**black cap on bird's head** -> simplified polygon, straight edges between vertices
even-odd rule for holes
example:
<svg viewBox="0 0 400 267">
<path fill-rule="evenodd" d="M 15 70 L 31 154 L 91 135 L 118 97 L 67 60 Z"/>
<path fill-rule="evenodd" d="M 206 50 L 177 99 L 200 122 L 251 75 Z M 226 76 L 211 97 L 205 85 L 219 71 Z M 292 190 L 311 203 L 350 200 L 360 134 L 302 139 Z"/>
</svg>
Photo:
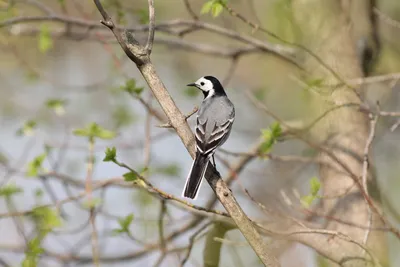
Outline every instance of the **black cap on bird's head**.
<svg viewBox="0 0 400 267">
<path fill-rule="evenodd" d="M 189 84 L 186 86 L 192 86 L 196 87 L 201 90 L 202 90 L 203 93 L 205 98 L 210 97 L 216 95 L 226 95 L 226 94 L 223 87 L 217 78 L 216 78 L 212 76 L 203 76 L 194 83 Z"/>
</svg>

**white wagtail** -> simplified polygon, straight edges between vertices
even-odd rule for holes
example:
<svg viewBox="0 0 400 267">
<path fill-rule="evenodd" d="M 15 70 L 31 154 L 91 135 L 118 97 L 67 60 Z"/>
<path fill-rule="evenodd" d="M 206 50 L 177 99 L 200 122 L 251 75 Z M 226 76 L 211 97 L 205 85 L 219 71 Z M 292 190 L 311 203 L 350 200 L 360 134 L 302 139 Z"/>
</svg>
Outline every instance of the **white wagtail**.
<svg viewBox="0 0 400 267">
<path fill-rule="evenodd" d="M 196 87 L 204 93 L 204 98 L 197 114 L 197 123 L 195 131 L 196 147 L 196 156 L 186 181 L 183 196 L 188 198 L 195 199 L 196 197 L 211 157 L 213 158 L 214 168 L 215 166 L 214 151 L 225 142 L 229 136 L 235 116 L 235 111 L 234 106 L 227 96 L 221 83 L 214 76 L 203 76 L 195 82 L 187 85 Z"/>
</svg>

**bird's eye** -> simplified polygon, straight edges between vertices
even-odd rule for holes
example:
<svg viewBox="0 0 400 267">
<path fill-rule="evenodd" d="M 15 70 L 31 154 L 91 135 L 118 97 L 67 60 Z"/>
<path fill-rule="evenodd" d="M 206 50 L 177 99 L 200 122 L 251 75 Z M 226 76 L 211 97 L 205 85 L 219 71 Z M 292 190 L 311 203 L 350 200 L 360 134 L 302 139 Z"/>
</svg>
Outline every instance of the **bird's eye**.
<svg viewBox="0 0 400 267">
<path fill-rule="evenodd" d="M 204 86 L 204 82 L 201 82 L 200 85 L 203 86 Z"/>
</svg>

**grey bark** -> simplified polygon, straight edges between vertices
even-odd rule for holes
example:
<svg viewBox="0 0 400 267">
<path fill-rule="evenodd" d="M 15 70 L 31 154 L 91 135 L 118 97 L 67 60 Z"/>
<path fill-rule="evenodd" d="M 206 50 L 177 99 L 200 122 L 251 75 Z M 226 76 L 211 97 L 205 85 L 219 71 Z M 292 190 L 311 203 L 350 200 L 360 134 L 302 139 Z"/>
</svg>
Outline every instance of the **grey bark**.
<svg viewBox="0 0 400 267">
<path fill-rule="evenodd" d="M 292 8 L 297 22 L 303 31 L 302 44 L 312 51 L 344 79 L 358 78 L 363 76 L 363 67 L 359 60 L 349 15 L 355 10 L 346 10 L 346 3 L 336 0 L 294 0 Z M 364 150 L 369 134 L 369 120 L 367 114 L 361 112 L 356 108 L 349 107 L 332 112 L 311 132 L 311 137 L 328 147 L 338 159 L 346 164 L 353 173 L 361 177 L 363 161 Z M 323 192 L 325 196 L 343 195 L 334 199 L 323 199 L 323 213 L 361 225 L 369 225 L 369 210 L 365 201 L 357 186 L 353 186 L 353 180 L 350 176 L 321 165 L 320 170 L 320 177 L 322 181 Z M 383 265 L 387 264 L 386 238 L 384 232 L 370 231 L 369 235 L 367 230 L 349 226 L 327 219 L 326 229 L 332 230 L 345 234 L 361 244 L 367 234 L 368 236 L 367 247 L 376 255 Z M 325 93 L 328 89 L 328 94 L 324 94 L 314 103 L 320 111 L 332 106 L 347 103 L 361 103 L 359 96 L 364 94 L 359 88 L 355 91 L 344 86 L 339 88 L 324 88 Z M 369 266 L 366 262 L 361 259 L 366 257 L 364 252 L 359 248 L 347 242 L 336 246 L 337 255 L 343 255 L 342 266 Z M 339 82 L 335 76 L 320 64 L 310 57 L 304 55 L 307 68 L 312 74 L 313 78 L 322 78 L 326 84 Z M 372 217 L 371 227 L 380 227 L 380 221 L 374 213 Z M 369 175 L 370 191 L 376 184 L 376 177 Z M 336 164 L 327 154 L 321 153 L 320 158 L 334 164 Z M 360 15 L 366 16 L 368 12 L 357 11 Z M 361 32 L 371 34 L 366 29 Z M 364 25 L 365 29 L 369 27 Z M 339 165 L 339 169 L 343 170 Z"/>
</svg>

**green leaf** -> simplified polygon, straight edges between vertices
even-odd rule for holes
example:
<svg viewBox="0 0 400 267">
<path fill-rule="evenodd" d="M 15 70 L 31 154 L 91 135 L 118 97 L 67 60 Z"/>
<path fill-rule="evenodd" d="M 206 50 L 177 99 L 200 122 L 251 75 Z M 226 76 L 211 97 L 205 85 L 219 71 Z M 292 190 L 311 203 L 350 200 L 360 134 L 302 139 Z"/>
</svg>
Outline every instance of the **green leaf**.
<svg viewBox="0 0 400 267">
<path fill-rule="evenodd" d="M 35 223 L 35 224 L 39 231 L 42 231 L 46 233 L 52 231 L 55 227 L 60 227 L 62 223 L 59 215 L 55 210 L 49 207 L 43 206 L 39 207 L 37 207 L 32 210 L 31 217 Z"/>
<path fill-rule="evenodd" d="M 90 123 L 90 124 L 85 127 L 86 128 L 77 129 L 73 131 L 74 135 L 87 137 L 90 139 L 98 138 L 103 139 L 113 139 L 116 135 L 117 134 L 113 131 L 108 130 L 100 126 L 96 123 Z"/>
<path fill-rule="evenodd" d="M 21 265 L 23 267 L 37 267 L 38 261 L 38 257 L 36 256 L 28 256 L 28 254 L 24 259 Z M 26 252 L 27 255 L 29 252 Z"/>
<path fill-rule="evenodd" d="M 37 267 L 38 265 L 39 256 L 44 252 L 43 248 L 41 246 L 42 239 L 38 236 L 29 241 L 28 243 L 26 252 L 25 257 L 22 263 L 22 267 Z"/>
<path fill-rule="evenodd" d="M 310 194 L 313 196 L 317 196 L 321 186 L 321 184 L 317 177 L 312 177 L 310 181 L 310 190 L 311 190 Z"/>
<path fill-rule="evenodd" d="M 45 104 L 46 104 L 46 106 L 54 111 L 57 115 L 61 116 L 65 114 L 65 108 L 66 100 L 60 99 L 48 99 Z"/>
<path fill-rule="evenodd" d="M 74 135 L 79 136 L 90 137 L 91 135 L 89 130 L 85 128 L 81 128 L 79 129 L 75 129 L 73 132 Z"/>
<path fill-rule="evenodd" d="M 47 25 L 46 24 L 42 24 L 42 25 L 40 28 L 39 39 L 39 43 L 38 45 L 40 52 L 45 53 L 50 49 L 53 47 L 53 42 L 50 31 Z"/>
<path fill-rule="evenodd" d="M 200 11 L 201 14 L 206 14 L 210 12 L 214 3 L 214 0 L 209 0 L 211 1 L 206 2 L 201 9 L 201 13 Z"/>
<path fill-rule="evenodd" d="M 215 17 L 219 16 L 222 12 L 224 8 L 224 6 L 222 6 L 228 2 L 225 0 L 209 0 L 209 1 L 205 3 L 202 7 L 201 12 L 201 14 L 206 14 L 211 12 L 212 16 Z"/>
<path fill-rule="evenodd" d="M 269 129 L 261 129 L 263 142 L 260 148 L 260 152 L 265 153 L 269 153 L 273 146 L 277 141 L 278 139 L 282 134 L 282 130 L 280 125 L 278 122 L 274 122 L 269 128 Z"/>
<path fill-rule="evenodd" d="M 105 156 L 103 160 L 103 162 L 116 161 L 116 152 L 117 152 L 115 147 L 110 148 L 108 147 L 107 147 L 105 152 Z"/>
<path fill-rule="evenodd" d="M 38 255 L 44 252 L 44 250 L 40 247 L 41 241 L 42 240 L 38 237 L 36 237 L 34 238 L 28 242 L 28 249 L 30 254 L 33 254 Z"/>
<path fill-rule="evenodd" d="M 139 95 L 143 92 L 144 88 L 145 87 L 138 87 L 136 84 L 136 80 L 134 79 L 128 79 L 125 84 L 126 85 L 121 86 L 120 89 L 129 93 L 130 94 L 134 94 Z"/>
<path fill-rule="evenodd" d="M 47 234 L 57 227 L 61 226 L 61 221 L 59 216 L 57 212 L 53 209 L 49 207 L 45 206 L 38 206 L 40 207 L 35 207 L 29 215 L 33 221 L 36 227 L 36 236 L 28 242 L 24 260 L 23 259 L 22 266 L 25 267 L 36 267 L 38 263 L 39 257 L 44 251 L 41 246 L 42 241 L 43 241 Z"/>
<path fill-rule="evenodd" d="M 8 198 L 15 194 L 22 193 L 23 191 L 23 189 L 13 184 L 7 184 L 9 185 L 5 185 L 1 187 L 0 188 L 0 196 L 3 197 Z"/>
<path fill-rule="evenodd" d="M 220 15 L 223 10 L 223 5 L 221 3 L 217 2 L 218 3 L 213 4 L 211 12 L 214 18 Z"/>
<path fill-rule="evenodd" d="M 112 230 L 114 231 L 112 232 L 119 234 L 123 233 L 127 233 L 131 232 L 129 230 L 130 225 L 132 222 L 134 218 L 134 215 L 132 214 L 130 214 L 126 216 L 126 217 L 118 219 L 118 222 L 120 226 L 120 228 Z"/>
<path fill-rule="evenodd" d="M 275 122 L 270 126 L 272 133 L 272 134 L 275 139 L 279 138 L 282 134 L 282 129 L 279 122 Z"/>
<path fill-rule="evenodd" d="M 131 172 L 130 172 L 123 174 L 124 180 L 128 182 L 130 181 L 134 181 L 138 179 L 138 177 L 135 173 Z"/>
<path fill-rule="evenodd" d="M 47 156 L 47 153 L 42 153 L 34 158 L 33 160 L 28 163 L 27 172 L 28 173 L 26 173 L 28 177 L 34 177 L 38 175 L 40 171 L 41 173 L 43 170 L 42 166 L 43 162 Z"/>
<path fill-rule="evenodd" d="M 310 194 L 302 197 L 301 200 L 302 205 L 307 208 L 309 208 L 314 200 L 319 197 L 318 195 L 319 189 L 320 191 L 321 184 L 317 177 L 312 177 L 310 180 Z"/>
<path fill-rule="evenodd" d="M 116 135 L 117 134 L 113 131 L 107 130 L 103 128 L 100 128 L 98 132 L 95 135 L 95 137 L 97 137 L 101 139 L 113 139 Z"/>
<path fill-rule="evenodd" d="M 308 195 L 301 197 L 301 201 L 302 205 L 306 208 L 309 208 L 314 200 L 315 200 L 316 197 L 311 195 Z"/>
<path fill-rule="evenodd" d="M 34 134 L 34 130 L 35 130 L 37 126 L 37 122 L 33 120 L 29 120 L 24 123 L 24 124 L 21 128 L 17 130 L 16 134 L 19 136 L 25 135 L 26 136 L 32 136 Z"/>
</svg>

